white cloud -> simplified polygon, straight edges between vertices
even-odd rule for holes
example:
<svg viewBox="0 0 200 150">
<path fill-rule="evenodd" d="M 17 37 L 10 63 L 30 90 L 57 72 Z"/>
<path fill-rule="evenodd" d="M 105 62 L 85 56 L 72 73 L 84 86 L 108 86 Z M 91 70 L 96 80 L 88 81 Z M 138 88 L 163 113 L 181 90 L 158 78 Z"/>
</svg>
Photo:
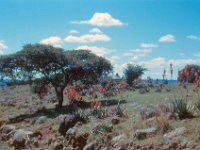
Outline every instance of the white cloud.
<svg viewBox="0 0 200 150">
<path fill-rule="evenodd" d="M 200 51 L 199 53 L 195 53 L 194 56 L 199 57 L 200 57 Z"/>
<path fill-rule="evenodd" d="M 122 55 L 124 56 L 133 56 L 133 53 L 127 52 Z"/>
<path fill-rule="evenodd" d="M 164 66 L 166 62 L 165 58 L 161 57 L 156 57 L 158 58 L 155 58 L 151 60 L 139 62 L 139 64 L 141 64 L 145 66 L 147 68 L 158 68 L 163 67 L 163 64 Z"/>
<path fill-rule="evenodd" d="M 174 35 L 170 34 L 166 34 L 168 35 L 163 36 L 158 40 L 161 42 L 175 42 L 175 38 Z"/>
<path fill-rule="evenodd" d="M 118 56 L 112 56 L 109 58 L 108 59 L 113 63 L 120 59 L 120 57 Z"/>
<path fill-rule="evenodd" d="M 94 28 L 89 31 L 92 33 L 96 33 L 101 34 L 103 32 L 101 30 L 97 28 Z"/>
<path fill-rule="evenodd" d="M 200 63 L 200 60 L 198 59 L 177 59 L 173 60 L 175 59 L 171 59 L 167 61 L 167 65 L 168 64 L 172 63 L 174 66 L 181 67 L 185 66 L 187 64 L 196 64 Z"/>
<path fill-rule="evenodd" d="M 69 34 L 75 34 L 80 33 L 76 30 L 71 30 L 70 29 Z"/>
<path fill-rule="evenodd" d="M 82 21 L 72 21 L 72 23 L 79 24 L 87 24 L 99 26 L 104 26 L 108 27 L 113 26 L 121 26 L 124 24 L 119 20 L 114 18 L 108 13 L 95 13 L 92 17 L 91 19 Z"/>
<path fill-rule="evenodd" d="M 75 49 L 80 50 L 89 50 L 99 56 L 105 56 L 105 55 L 110 53 L 110 49 L 109 49 L 102 47 L 98 47 L 94 46 L 82 45 L 84 46 L 80 46 Z"/>
<path fill-rule="evenodd" d="M 151 43 L 141 43 L 140 47 L 146 49 L 150 49 L 159 47 L 158 46 L 158 45 Z"/>
<path fill-rule="evenodd" d="M 41 40 L 40 43 L 48 45 L 51 45 L 56 46 L 61 45 L 59 44 L 63 41 L 62 40 L 60 37 L 56 36 L 51 36 L 51 37 Z"/>
<path fill-rule="evenodd" d="M 83 43 L 87 43 L 101 41 L 106 42 L 111 41 L 111 38 L 108 36 L 104 34 L 84 34 L 86 35 L 79 36 L 75 36 L 71 35 L 67 36 L 64 40 L 67 42 L 72 42 Z"/>
<path fill-rule="evenodd" d="M 151 53 L 151 50 L 149 49 L 134 49 L 129 51 L 132 52 L 139 56 L 145 56 L 150 53 Z"/>
<path fill-rule="evenodd" d="M 133 56 L 132 60 L 134 61 L 139 59 L 139 56 Z"/>
<path fill-rule="evenodd" d="M 186 38 L 193 40 L 200 40 L 200 36 L 191 35 L 187 35 L 189 36 L 186 36 Z"/>
<path fill-rule="evenodd" d="M 3 40 L 0 40 L 0 55 L 3 55 L 4 51 L 3 53 L 3 50 L 8 48 L 8 47 Z"/>
<path fill-rule="evenodd" d="M 129 51 L 132 51 L 130 52 L 137 53 L 150 53 L 152 51 L 148 49 L 134 49 Z"/>
</svg>

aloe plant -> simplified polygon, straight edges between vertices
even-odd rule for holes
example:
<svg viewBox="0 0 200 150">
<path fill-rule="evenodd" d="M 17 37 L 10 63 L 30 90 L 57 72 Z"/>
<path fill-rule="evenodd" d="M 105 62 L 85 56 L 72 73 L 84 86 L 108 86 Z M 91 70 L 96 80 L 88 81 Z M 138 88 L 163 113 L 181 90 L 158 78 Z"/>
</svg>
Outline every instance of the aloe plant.
<svg viewBox="0 0 200 150">
<path fill-rule="evenodd" d="M 194 105 L 192 105 L 192 103 L 186 100 L 181 99 L 177 99 L 179 100 L 175 100 L 172 104 L 173 104 L 173 110 L 175 114 L 179 119 L 192 118 L 193 116 Z"/>
</svg>

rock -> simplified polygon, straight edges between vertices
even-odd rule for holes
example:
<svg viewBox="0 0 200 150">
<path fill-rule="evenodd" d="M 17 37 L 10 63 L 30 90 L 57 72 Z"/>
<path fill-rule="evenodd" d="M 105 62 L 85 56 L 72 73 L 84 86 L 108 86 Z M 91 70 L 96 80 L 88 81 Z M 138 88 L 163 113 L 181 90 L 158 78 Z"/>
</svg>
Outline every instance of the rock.
<svg viewBox="0 0 200 150">
<path fill-rule="evenodd" d="M 188 140 L 190 141 L 187 141 L 186 146 L 188 148 L 193 148 L 197 146 L 198 145 L 196 141 L 192 140 Z"/>
<path fill-rule="evenodd" d="M 200 150 L 200 144 L 196 146 L 195 149 L 196 150 Z"/>
<path fill-rule="evenodd" d="M 15 130 L 16 129 L 14 125 L 4 125 L 2 128 L 1 133 L 4 134 L 9 134 L 10 132 Z"/>
<path fill-rule="evenodd" d="M 20 148 L 24 147 L 29 135 L 33 134 L 33 132 L 27 131 L 20 129 L 18 130 L 16 130 L 13 137 L 13 144 L 12 145 L 16 148 Z"/>
<path fill-rule="evenodd" d="M 178 136 L 182 135 L 187 132 L 187 129 L 184 127 L 179 127 L 181 128 L 176 128 L 176 129 L 168 133 L 164 134 L 163 138 L 167 139 L 171 139 L 177 136 Z"/>
<path fill-rule="evenodd" d="M 115 125 L 119 123 L 120 122 L 120 118 L 116 116 L 112 117 L 112 121 L 111 119 L 113 125 Z"/>
<path fill-rule="evenodd" d="M 153 117 L 161 115 L 160 114 L 160 112 L 158 108 L 154 106 L 145 106 L 147 107 L 143 107 L 140 111 L 141 118 L 144 119 L 152 118 Z"/>
<path fill-rule="evenodd" d="M 42 116 L 38 118 L 35 123 L 38 124 L 42 124 L 46 122 L 47 121 L 47 117 L 46 116 Z"/>
<path fill-rule="evenodd" d="M 65 136 L 67 131 L 68 131 L 68 129 L 73 127 L 76 123 L 77 121 L 75 115 L 66 115 L 61 123 L 60 122 L 59 129 L 59 133 L 64 136 Z"/>
<path fill-rule="evenodd" d="M 142 129 L 138 129 L 135 131 L 135 135 L 133 135 L 137 138 L 135 139 L 141 140 L 145 139 L 149 136 L 156 133 L 157 129 L 158 128 L 153 127 L 152 128 Z"/>
<path fill-rule="evenodd" d="M 64 147 L 62 143 L 55 142 L 53 146 L 53 150 L 63 150 L 63 146 Z"/>
<path fill-rule="evenodd" d="M 73 147 L 74 148 L 83 149 L 85 146 L 86 145 L 89 134 L 85 132 L 84 131 L 84 130 L 79 122 L 75 125 L 75 126 L 69 129 L 66 133 L 66 137 L 69 142 L 69 145 L 70 143 Z"/>
<path fill-rule="evenodd" d="M 1 136 L 2 140 L 8 140 L 11 136 L 11 134 L 12 136 L 15 130 L 16 129 L 14 125 L 4 125 L 3 127 L 2 125 L 1 132 Z"/>
</svg>

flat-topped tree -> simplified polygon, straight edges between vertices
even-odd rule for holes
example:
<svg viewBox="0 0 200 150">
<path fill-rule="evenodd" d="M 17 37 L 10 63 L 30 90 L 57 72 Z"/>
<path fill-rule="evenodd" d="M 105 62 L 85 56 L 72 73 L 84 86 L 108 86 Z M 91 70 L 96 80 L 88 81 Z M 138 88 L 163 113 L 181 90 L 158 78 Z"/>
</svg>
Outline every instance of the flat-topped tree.
<svg viewBox="0 0 200 150">
<path fill-rule="evenodd" d="M 59 105 L 61 108 L 63 101 L 63 91 L 65 86 L 75 80 L 82 80 L 86 81 L 90 80 L 94 83 L 98 82 L 99 78 L 108 74 L 112 71 L 112 66 L 109 61 L 104 58 L 98 56 L 86 50 L 80 50 L 64 51 L 63 49 L 54 47 L 49 45 L 37 44 L 26 44 L 22 50 L 14 54 L 8 55 L 9 56 L 4 56 L 0 58 L 0 74 L 5 74 L 5 71 L 11 79 L 15 74 L 19 75 L 18 79 L 29 81 L 28 83 L 31 84 L 39 79 L 39 83 L 36 84 L 41 84 L 42 87 L 50 83 L 55 89 L 57 97 L 59 101 Z"/>
</svg>

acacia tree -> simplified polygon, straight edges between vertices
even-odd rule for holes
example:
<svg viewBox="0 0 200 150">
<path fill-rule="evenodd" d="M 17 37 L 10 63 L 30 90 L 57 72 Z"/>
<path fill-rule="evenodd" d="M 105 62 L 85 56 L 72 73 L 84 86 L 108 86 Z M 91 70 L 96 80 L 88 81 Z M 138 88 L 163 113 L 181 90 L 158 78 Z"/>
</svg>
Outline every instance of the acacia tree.
<svg viewBox="0 0 200 150">
<path fill-rule="evenodd" d="M 127 64 L 127 66 L 124 70 L 124 75 L 128 84 L 130 85 L 128 86 L 132 86 L 132 82 L 136 79 L 138 79 L 141 75 L 145 74 L 144 73 L 147 69 L 140 65 L 131 64 Z"/>
<path fill-rule="evenodd" d="M 59 105 L 58 106 L 62 107 L 63 97 L 63 91 L 65 86 L 74 80 L 81 80 L 85 79 L 86 80 L 90 79 L 98 82 L 98 78 L 104 75 L 109 74 L 112 70 L 112 65 L 105 58 L 99 57 L 89 51 L 81 50 L 64 51 L 63 49 L 54 47 L 49 45 L 35 44 L 26 44 L 22 50 L 14 54 L 6 56 L 0 58 L 0 73 L 3 75 L 7 74 L 11 79 L 16 74 L 18 75 L 18 79 L 21 78 L 21 79 L 29 81 L 29 85 L 30 84 L 39 79 L 42 87 L 50 83 L 55 89 L 57 97 L 59 101 Z"/>
</svg>

